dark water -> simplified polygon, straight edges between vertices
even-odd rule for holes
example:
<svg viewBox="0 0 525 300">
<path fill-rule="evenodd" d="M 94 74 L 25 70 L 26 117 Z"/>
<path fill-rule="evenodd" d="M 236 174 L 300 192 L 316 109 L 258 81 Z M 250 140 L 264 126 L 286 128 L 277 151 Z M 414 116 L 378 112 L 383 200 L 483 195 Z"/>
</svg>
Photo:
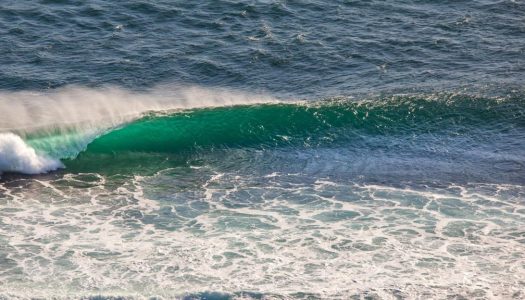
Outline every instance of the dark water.
<svg viewBox="0 0 525 300">
<path fill-rule="evenodd" d="M 0 298 L 173 299 L 452 299 L 519 299 L 525 297 L 525 47 L 525 2 L 519 1 L 133 1 L 1 1 L 0 7 Z"/>
<path fill-rule="evenodd" d="M 3 41 L 0 46 L 2 69 L 0 87 L 8 90 L 53 88 L 71 84 L 94 86 L 109 84 L 138 89 L 164 83 L 180 82 L 208 86 L 221 86 L 252 91 L 261 90 L 310 98 L 331 95 L 346 95 L 358 90 L 410 89 L 415 88 L 441 89 L 466 85 L 482 86 L 486 84 L 523 84 L 525 35 L 524 15 L 525 10 L 523 1 L 398 1 L 394 3 L 383 1 L 236 1 L 88 1 L 8 1 L 3 1 L 0 10 L 0 32 Z"/>
</svg>

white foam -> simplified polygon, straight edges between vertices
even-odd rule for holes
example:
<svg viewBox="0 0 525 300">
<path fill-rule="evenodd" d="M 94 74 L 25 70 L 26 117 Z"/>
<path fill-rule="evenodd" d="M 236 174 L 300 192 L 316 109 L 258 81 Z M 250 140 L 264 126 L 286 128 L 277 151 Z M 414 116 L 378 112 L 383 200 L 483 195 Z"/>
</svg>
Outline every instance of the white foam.
<svg viewBox="0 0 525 300">
<path fill-rule="evenodd" d="M 4 172 L 19 172 L 29 174 L 35 174 L 48 172 L 63 167 L 62 163 L 58 160 L 50 158 L 44 155 L 38 153 L 32 148 L 24 142 L 22 138 L 12 133 L 0 133 L 0 174 Z"/>
<path fill-rule="evenodd" d="M 93 295 L 110 298 L 147 299 L 153 297 L 173 299 L 206 291 L 232 293 L 246 290 L 270 295 L 263 298 L 295 299 L 298 291 L 323 299 L 349 299 L 353 294 L 362 298 L 370 294 L 382 299 L 409 298 L 439 298 L 480 294 L 480 298 L 497 299 L 520 295 L 520 281 L 525 273 L 520 264 L 524 257 L 519 235 L 524 220 L 506 207 L 488 205 L 483 201 L 474 204 L 474 214 L 463 219 L 445 214 L 446 200 L 453 197 L 471 204 L 478 195 L 515 202 L 515 211 L 523 209 L 520 194 L 508 198 L 500 193 L 503 188 L 516 193 L 523 193 L 523 186 L 475 185 L 439 187 L 416 186 L 399 188 L 385 185 L 364 185 L 324 178 L 313 187 L 310 182 L 291 186 L 304 176 L 279 174 L 262 181 L 260 176 L 239 176 L 239 172 L 218 172 L 209 167 L 203 167 L 190 176 L 199 182 L 191 193 L 178 185 L 176 169 L 161 171 L 152 176 L 135 176 L 122 181 L 96 174 L 70 174 L 54 179 L 26 179 L 19 184 L 30 188 L 12 188 L 0 186 L 0 190 L 6 199 L 5 209 L 0 210 L 0 235 L 6 242 L 7 263 L 0 277 L 5 283 L 0 291 L 0 298 L 88 298 Z M 363 217 L 324 221 L 312 217 L 335 210 L 353 210 Z M 464 230 L 465 235 L 450 235 L 442 225 L 467 223 L 477 225 Z M 435 201 L 436 207 L 413 207 L 414 202 L 404 199 L 416 195 L 422 200 Z M 244 220 L 244 224 L 272 224 L 272 228 L 235 226 L 235 220 Z M 497 221 L 479 217 L 488 211 L 500 211 Z M 297 201 L 299 196 L 305 199 L 313 195 L 323 201 Z M 350 202 L 346 196 L 350 190 L 356 198 Z M 16 276 L 27 280 L 20 283 L 10 279 Z M 175 207 L 172 199 L 184 200 Z M 387 200 L 396 205 L 382 205 Z M 64 200 L 72 204 L 64 206 Z"/>
</svg>

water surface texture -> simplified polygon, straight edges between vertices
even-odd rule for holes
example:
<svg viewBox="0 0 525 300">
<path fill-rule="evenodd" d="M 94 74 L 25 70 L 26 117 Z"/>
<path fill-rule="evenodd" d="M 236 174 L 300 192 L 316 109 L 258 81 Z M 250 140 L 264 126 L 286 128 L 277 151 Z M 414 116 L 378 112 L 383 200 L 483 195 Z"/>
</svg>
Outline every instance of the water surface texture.
<svg viewBox="0 0 525 300">
<path fill-rule="evenodd" d="M 0 3 L 0 299 L 482 299 L 521 299 L 525 297 L 525 1 L 436 1 L 143 1 L 5 0 Z"/>
</svg>

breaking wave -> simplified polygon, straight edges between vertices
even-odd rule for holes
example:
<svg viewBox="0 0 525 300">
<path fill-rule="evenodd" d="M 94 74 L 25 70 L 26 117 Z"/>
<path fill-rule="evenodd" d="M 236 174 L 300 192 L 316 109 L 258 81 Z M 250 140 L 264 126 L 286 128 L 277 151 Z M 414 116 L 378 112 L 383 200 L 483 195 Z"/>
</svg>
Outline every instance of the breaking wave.
<svg viewBox="0 0 525 300">
<path fill-rule="evenodd" d="M 269 96 L 196 88 L 183 89 L 178 91 L 154 90 L 149 93 L 135 93 L 114 88 L 95 90 L 83 88 L 69 88 L 49 94 L 32 95 L 40 100 L 28 99 L 29 93 L 4 94 L 0 104 L 6 109 L 11 102 L 13 114 L 1 122 L 2 131 L 8 131 L 0 136 L 0 172 L 41 173 L 57 169 L 76 160 L 94 164 L 101 156 L 117 157 L 133 153 L 135 158 L 150 155 L 184 155 L 206 150 L 235 148 L 310 147 L 337 145 L 366 148 L 367 136 L 381 136 L 393 140 L 400 136 L 428 134 L 440 137 L 466 135 L 489 141 L 491 136 L 525 127 L 525 105 L 521 98 L 497 99 L 451 94 L 417 95 L 399 95 L 374 100 L 328 99 L 320 101 L 280 101 Z"/>
</svg>

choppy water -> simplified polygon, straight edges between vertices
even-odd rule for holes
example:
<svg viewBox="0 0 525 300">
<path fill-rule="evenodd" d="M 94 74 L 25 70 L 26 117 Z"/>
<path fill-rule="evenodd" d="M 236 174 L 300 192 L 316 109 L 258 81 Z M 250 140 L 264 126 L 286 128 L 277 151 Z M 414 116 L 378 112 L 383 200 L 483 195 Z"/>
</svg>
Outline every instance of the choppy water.
<svg viewBox="0 0 525 300">
<path fill-rule="evenodd" d="M 267 299 L 472 299 L 520 299 L 525 297 L 525 5 L 523 1 L 265 1 L 94 1 L 50 0 L 0 2 L 0 298 L 104 298 Z"/>
</svg>

